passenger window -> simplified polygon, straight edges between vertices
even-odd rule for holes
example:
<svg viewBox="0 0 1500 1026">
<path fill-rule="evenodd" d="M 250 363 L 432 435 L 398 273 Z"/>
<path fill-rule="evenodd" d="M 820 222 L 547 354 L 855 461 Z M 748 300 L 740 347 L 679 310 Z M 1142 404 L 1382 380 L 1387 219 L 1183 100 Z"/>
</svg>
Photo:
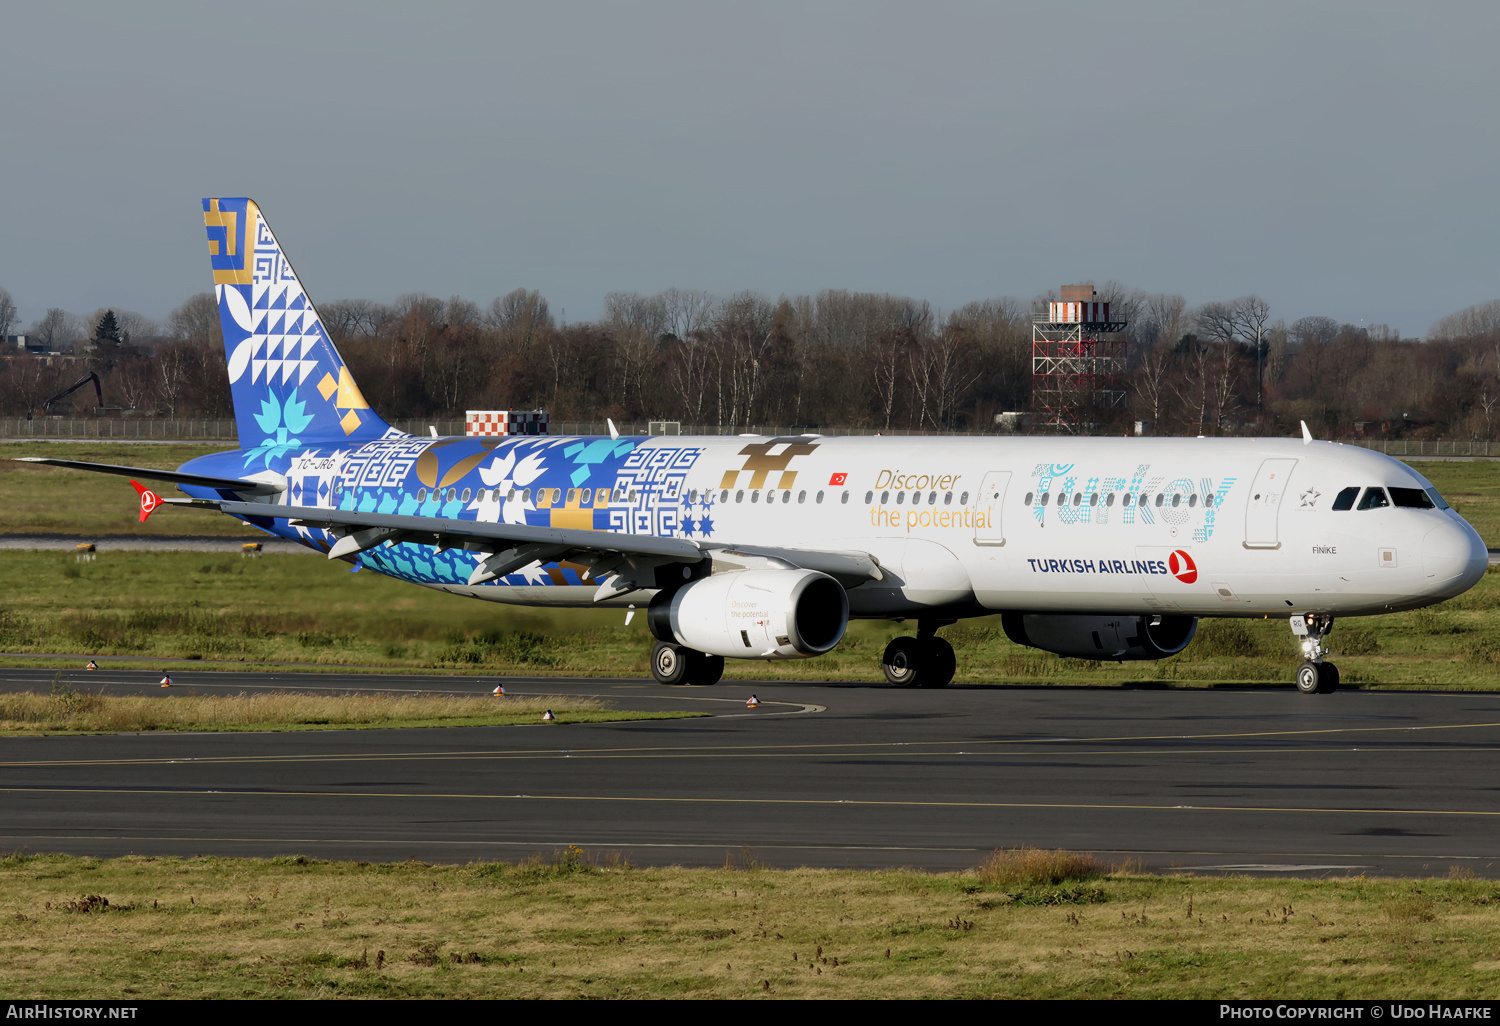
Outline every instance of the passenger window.
<svg viewBox="0 0 1500 1026">
<path fill-rule="evenodd" d="M 949 491 L 945 493 L 944 500 L 944 505 L 951 505 L 953 498 L 953 493 Z M 1029 505 L 1029 499 L 1028 502 Z"/>
<path fill-rule="evenodd" d="M 1044 507 L 1048 505 L 1049 497 L 1049 493 L 1043 492 L 1040 496 L 1039 504 Z"/>
<path fill-rule="evenodd" d="M 1406 508 L 1429 509 L 1434 508 L 1434 504 L 1424 490 L 1419 488 L 1407 488 L 1389 487 L 1389 493 L 1394 505 L 1399 508 Z"/>
<path fill-rule="evenodd" d="M 1164 502 L 1164 495 L 1161 493 L 1157 493 L 1155 500 L 1155 506 L 1159 508 L 1163 506 Z"/>
<path fill-rule="evenodd" d="M 758 503 L 759 501 L 760 495 L 759 491 L 751 491 L 751 503 Z"/>
<path fill-rule="evenodd" d="M 1332 511 L 1346 511 L 1352 509 L 1360 489 L 1356 487 L 1348 487 L 1341 490 L 1332 503 Z"/>
<path fill-rule="evenodd" d="M 1027 506 L 1032 506 L 1033 504 L 1034 494 L 1030 492 L 1025 494 L 1024 504 Z"/>
<path fill-rule="evenodd" d="M 1171 506 L 1175 508 L 1179 507 L 1181 502 L 1181 494 L 1173 494 L 1171 502 Z"/>
<path fill-rule="evenodd" d="M 873 492 L 867 491 L 864 501 L 868 504 L 871 504 L 873 501 Z"/>
<path fill-rule="evenodd" d="M 1366 488 L 1358 506 L 1359 511 L 1386 507 L 1391 505 L 1383 488 Z"/>
<path fill-rule="evenodd" d="M 464 503 L 469 503 L 471 496 L 471 489 L 465 488 L 462 493 L 461 498 Z"/>
<path fill-rule="evenodd" d="M 1132 496 L 1130 493 L 1126 493 L 1123 497 L 1122 506 L 1128 508 L 1132 506 Z"/>
<path fill-rule="evenodd" d="M 1106 497 L 1105 503 L 1106 507 L 1111 507 L 1114 505 L 1115 497 L 1115 493 L 1109 493 Z"/>
<path fill-rule="evenodd" d="M 846 490 L 842 492 L 841 503 L 843 504 L 847 504 L 850 496 L 850 492 Z"/>
<path fill-rule="evenodd" d="M 417 494 L 417 501 L 420 503 L 425 503 L 427 496 L 427 490 L 424 488 L 420 488 Z"/>
<path fill-rule="evenodd" d="M 880 501 L 881 505 L 885 505 L 888 504 L 890 495 L 889 491 L 882 491 Z"/>
<path fill-rule="evenodd" d="M 735 494 L 735 502 L 738 503 L 743 502 L 744 490 L 737 490 Z"/>
<path fill-rule="evenodd" d="M 969 493 L 965 491 L 961 495 L 959 502 L 961 505 L 965 505 L 968 503 Z"/>
<path fill-rule="evenodd" d="M 1211 508 L 1214 504 L 1214 496 L 1211 494 L 1204 497 L 1204 504 L 1206 508 Z"/>
<path fill-rule="evenodd" d="M 1090 507 L 1097 506 L 1099 502 L 1099 496 L 1096 492 L 1090 495 Z"/>
<path fill-rule="evenodd" d="M 805 490 L 798 492 L 798 503 L 800 504 L 805 503 L 806 498 L 807 494 Z M 788 496 L 791 493 L 787 493 Z"/>
<path fill-rule="evenodd" d="M 727 503 L 729 499 L 729 494 L 728 490 L 722 490 L 719 502 L 723 503 Z"/>
</svg>

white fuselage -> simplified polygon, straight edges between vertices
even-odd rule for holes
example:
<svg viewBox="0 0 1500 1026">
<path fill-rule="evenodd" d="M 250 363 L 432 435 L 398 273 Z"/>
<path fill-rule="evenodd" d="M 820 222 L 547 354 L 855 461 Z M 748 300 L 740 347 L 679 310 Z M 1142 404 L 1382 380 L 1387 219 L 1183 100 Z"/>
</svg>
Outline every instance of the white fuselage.
<svg viewBox="0 0 1500 1026">
<path fill-rule="evenodd" d="M 508 442 L 472 465 L 477 496 L 444 515 L 667 535 L 735 546 L 862 552 L 875 556 L 885 577 L 848 591 L 852 616 L 978 615 L 987 611 L 1157 613 L 1215 616 L 1362 615 L 1430 604 L 1463 592 L 1485 571 L 1487 550 L 1473 529 L 1451 509 L 1397 507 L 1333 510 L 1334 497 L 1347 488 L 1431 489 L 1431 484 L 1403 463 L 1358 447 L 1296 440 L 1021 437 L 809 437 L 774 439 L 759 436 L 634 438 L 634 463 L 578 489 L 526 488 L 484 472 L 507 458 Z M 534 574 L 481 585 L 419 580 L 454 593 L 521 604 L 592 605 L 597 586 Z M 563 452 L 598 439 L 546 439 L 548 451 Z M 423 486 L 415 474 L 394 486 L 408 496 Z"/>
</svg>

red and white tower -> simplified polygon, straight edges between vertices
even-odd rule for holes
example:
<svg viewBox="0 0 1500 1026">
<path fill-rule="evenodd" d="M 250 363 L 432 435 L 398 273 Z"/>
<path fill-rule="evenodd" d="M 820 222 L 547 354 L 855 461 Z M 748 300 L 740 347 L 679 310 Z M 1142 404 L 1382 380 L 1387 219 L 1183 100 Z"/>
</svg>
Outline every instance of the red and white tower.
<svg viewBox="0 0 1500 1026">
<path fill-rule="evenodd" d="M 1072 433 L 1084 433 L 1125 407 L 1126 341 L 1117 335 L 1127 326 L 1124 320 L 1111 320 L 1109 303 L 1098 302 L 1092 285 L 1062 286 L 1059 301 L 1049 303 L 1049 312 L 1033 315 L 1033 404 L 1039 424 Z"/>
</svg>

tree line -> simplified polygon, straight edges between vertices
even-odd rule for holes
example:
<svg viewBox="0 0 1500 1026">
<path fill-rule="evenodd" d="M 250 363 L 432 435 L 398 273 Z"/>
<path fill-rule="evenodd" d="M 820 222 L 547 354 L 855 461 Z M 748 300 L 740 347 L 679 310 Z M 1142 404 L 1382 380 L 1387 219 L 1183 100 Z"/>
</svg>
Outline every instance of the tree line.
<svg viewBox="0 0 1500 1026">
<path fill-rule="evenodd" d="M 558 421 L 669 419 L 736 432 L 768 425 L 821 429 L 993 431 L 997 413 L 1032 410 L 1032 321 L 1055 295 L 975 301 L 943 315 L 918 298 L 837 290 L 775 299 L 748 290 L 725 298 L 694 290 L 610 293 L 597 322 L 560 323 L 537 291 L 516 289 L 482 308 L 470 300 L 411 294 L 388 304 L 352 299 L 319 304 L 323 321 L 372 405 L 391 419 L 455 418 L 467 409 L 544 408 Z M 1381 325 L 1359 326 L 1313 315 L 1287 323 L 1256 295 L 1191 307 L 1181 295 L 1147 293 L 1106 281 L 1096 294 L 1127 327 L 1126 401 L 1109 407 L 1079 396 L 1090 431 L 1119 433 L 1144 420 L 1159 434 L 1294 434 L 1301 419 L 1324 438 L 1376 433 L 1401 436 L 1494 438 L 1500 403 L 1500 300 L 1462 310 L 1434 323 L 1426 340 L 1405 338 Z M 231 410 L 217 306 L 211 292 L 192 296 L 160 324 L 127 311 L 99 310 L 82 318 L 54 308 L 25 331 L 36 348 L 71 355 L 67 361 L 9 353 L 0 363 L 0 416 L 40 415 L 44 401 L 91 370 L 103 379 L 106 408 L 181 417 L 229 417 Z M 49 411 L 78 416 L 97 402 L 87 388 Z M 0 288 L 0 337 L 17 332 L 15 302 Z"/>
</svg>

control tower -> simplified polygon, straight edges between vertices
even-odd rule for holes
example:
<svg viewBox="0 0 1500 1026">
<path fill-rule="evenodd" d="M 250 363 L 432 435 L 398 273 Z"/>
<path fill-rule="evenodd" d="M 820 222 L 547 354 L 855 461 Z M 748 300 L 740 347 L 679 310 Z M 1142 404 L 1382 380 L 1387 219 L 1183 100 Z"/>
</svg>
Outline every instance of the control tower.
<svg viewBox="0 0 1500 1026">
<path fill-rule="evenodd" d="M 1033 316 L 1033 374 L 1032 395 L 1037 425 L 1071 433 L 1086 433 L 1124 408 L 1126 394 L 1124 381 L 1127 343 L 1116 335 L 1128 325 L 1124 320 L 1111 320 L 1108 303 L 1100 303 L 1092 285 L 1062 286 L 1059 301 L 1050 302 L 1048 313 Z"/>
</svg>

